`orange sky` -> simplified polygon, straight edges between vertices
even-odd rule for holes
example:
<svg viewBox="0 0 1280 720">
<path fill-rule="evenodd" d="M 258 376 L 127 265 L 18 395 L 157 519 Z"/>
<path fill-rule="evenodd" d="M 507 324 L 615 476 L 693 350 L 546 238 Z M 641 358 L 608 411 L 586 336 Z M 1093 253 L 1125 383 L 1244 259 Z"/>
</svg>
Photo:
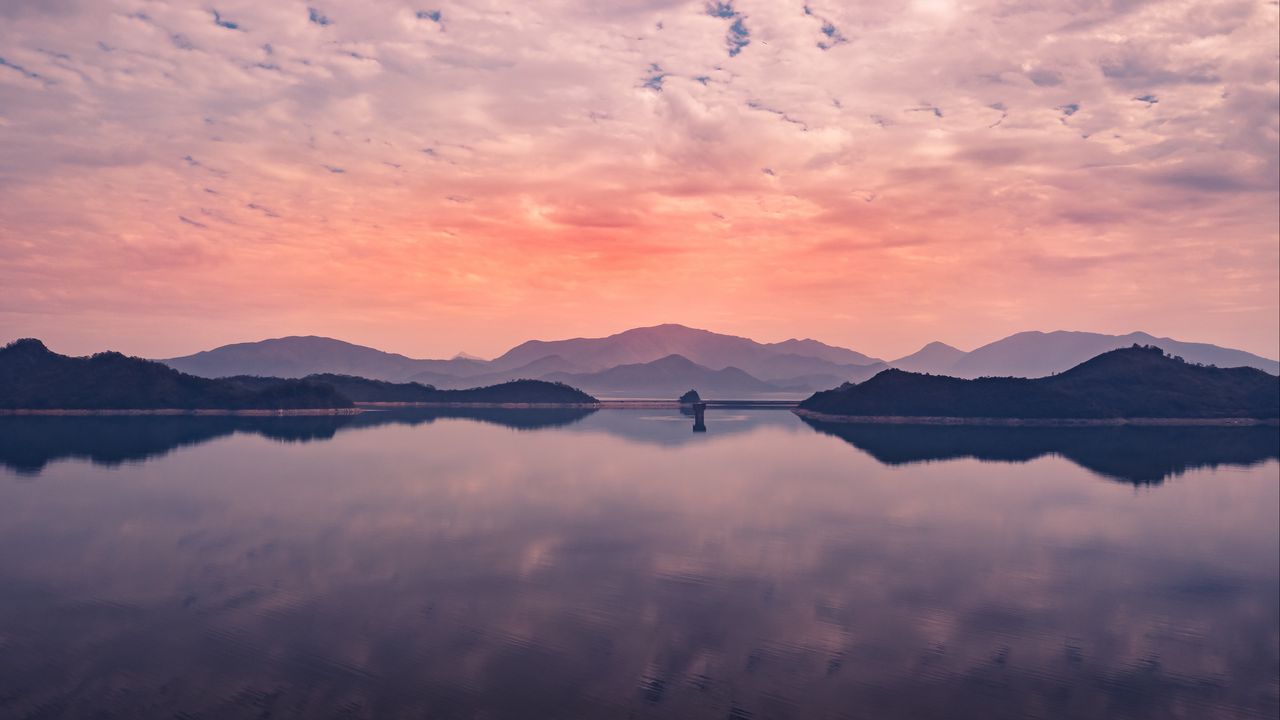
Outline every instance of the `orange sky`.
<svg viewBox="0 0 1280 720">
<path fill-rule="evenodd" d="M 1277 5 L 1251 2 L 1052 0 L 1026 3 L 925 0 L 864 3 L 634 0 L 615 2 L 215 2 L 12 0 L 0 8 L 0 341 L 36 335 L 63 353 L 115 349 L 148 356 L 179 355 L 230 342 L 293 334 L 327 335 L 417 356 L 493 355 L 524 339 L 609 334 L 629 327 L 674 322 L 768 340 L 807 336 L 889 358 L 938 339 L 966 349 L 1027 328 L 1153 333 L 1280 356 L 1280 95 Z"/>
</svg>

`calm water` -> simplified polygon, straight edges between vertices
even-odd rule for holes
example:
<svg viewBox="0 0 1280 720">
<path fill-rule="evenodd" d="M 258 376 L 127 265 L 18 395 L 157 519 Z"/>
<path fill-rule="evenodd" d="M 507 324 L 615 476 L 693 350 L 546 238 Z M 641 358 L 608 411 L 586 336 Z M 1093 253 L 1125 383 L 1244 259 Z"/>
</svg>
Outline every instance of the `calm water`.
<svg viewBox="0 0 1280 720">
<path fill-rule="evenodd" d="M 1276 718 L 1280 713 L 1280 442 L 1276 429 L 981 429 L 810 426 L 785 410 L 711 411 L 703 434 L 677 411 L 502 411 L 373 413 L 354 418 L 0 418 L 0 717 L 845 718 Z"/>
</svg>

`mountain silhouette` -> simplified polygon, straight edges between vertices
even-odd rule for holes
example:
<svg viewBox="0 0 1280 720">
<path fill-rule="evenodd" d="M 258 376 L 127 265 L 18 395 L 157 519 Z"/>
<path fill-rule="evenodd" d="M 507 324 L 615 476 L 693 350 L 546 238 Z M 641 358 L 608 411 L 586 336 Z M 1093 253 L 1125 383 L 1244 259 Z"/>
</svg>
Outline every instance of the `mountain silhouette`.
<svg viewBox="0 0 1280 720">
<path fill-rule="evenodd" d="M 130 357 L 114 352 L 105 352 L 86 357 L 69 357 L 49 351 L 38 339 L 22 339 L 0 349 L 0 409 L 218 409 L 236 410 L 281 409 L 330 409 L 351 407 L 352 401 L 338 393 L 331 385 L 301 380 L 273 378 L 211 379 L 185 374 L 159 362 Z"/>
<path fill-rule="evenodd" d="M 554 373 L 548 378 L 586 389 L 594 393 L 618 396 L 637 396 L 661 398 L 674 397 L 691 387 L 697 387 L 702 392 L 723 397 L 783 392 L 786 388 L 766 383 L 735 367 L 714 370 L 696 363 L 680 355 L 671 355 L 651 362 L 621 365 L 597 373 Z"/>
<path fill-rule="evenodd" d="M 713 370 L 734 366 L 757 377 L 763 377 L 763 363 L 773 360 L 776 371 L 779 355 L 825 360 L 825 366 L 874 364 L 881 361 L 851 350 L 831 346 L 812 340 L 792 340 L 771 344 L 761 343 L 742 337 L 721 334 L 674 324 L 666 324 L 651 327 L 637 328 L 603 338 L 582 338 L 554 341 L 527 341 L 491 361 L 494 367 L 504 369 L 519 366 L 549 355 L 558 355 L 597 371 L 620 365 L 644 364 L 673 355 L 679 355 Z M 803 373 L 783 371 L 781 376 Z"/>
<path fill-rule="evenodd" d="M 1241 351 L 1199 343 L 1189 343 L 1137 333 L 1122 336 L 1066 331 L 1018 333 L 967 353 L 938 341 L 890 363 L 857 351 L 806 338 L 770 343 L 673 324 L 630 329 L 607 337 L 525 341 L 491 361 L 461 355 L 447 360 L 417 359 L 328 338 L 310 336 L 280 338 L 225 346 L 164 362 L 174 368 L 203 377 L 250 375 L 298 378 L 324 372 L 400 382 L 411 380 L 449 390 L 521 379 L 557 379 L 565 376 L 602 372 L 618 366 L 645 364 L 676 354 L 711 370 L 735 368 L 766 385 L 808 391 L 832 388 L 847 382 L 862 382 L 890 366 L 905 370 L 962 377 L 1001 376 L 1038 377 L 1060 372 L 1108 350 L 1153 343 L 1193 363 L 1255 367 L 1274 374 L 1280 373 L 1280 363 Z M 635 396 L 653 390 L 640 385 L 626 390 Z"/>
<path fill-rule="evenodd" d="M 327 373 L 385 380 L 402 381 L 420 373 L 435 372 L 449 377 L 484 372 L 485 362 L 459 357 L 449 360 L 421 360 L 329 338 L 313 336 L 292 336 L 253 342 L 232 344 L 182 357 L 160 361 L 180 371 L 204 377 L 218 377 L 249 375 L 289 378 L 300 378 L 309 375 Z"/>
<path fill-rule="evenodd" d="M 944 374 L 965 356 L 965 352 L 949 345 L 937 341 L 929 343 L 913 354 L 900 358 L 889 363 L 892 367 L 911 372 L 916 372 L 938 374 Z"/>
<path fill-rule="evenodd" d="M 1135 346 L 1101 354 L 1061 374 L 1043 378 L 990 378 L 968 379 L 886 370 L 866 382 L 817 393 L 800 404 L 801 410 L 831 415 L 1038 419 L 1193 418 L 1246 418 L 1269 419 L 1280 417 L 1280 379 L 1255 368 L 1220 368 L 1194 365 L 1165 355 L 1160 348 Z"/>
<path fill-rule="evenodd" d="M 1142 332 L 1119 335 L 1064 331 L 1046 332 L 1030 331 L 1016 334 L 978 348 L 957 358 L 949 359 L 949 353 L 938 353 L 937 363 L 922 362 L 920 358 L 908 364 L 893 363 L 902 369 L 971 378 L 987 376 L 1040 377 L 1062 372 L 1104 352 L 1134 345 L 1156 345 L 1173 355 L 1183 357 L 1187 362 L 1226 367 L 1254 367 L 1272 374 L 1280 374 L 1280 363 L 1242 351 L 1223 348 L 1209 344 L 1183 342 L 1167 338 L 1158 338 Z"/>
</svg>

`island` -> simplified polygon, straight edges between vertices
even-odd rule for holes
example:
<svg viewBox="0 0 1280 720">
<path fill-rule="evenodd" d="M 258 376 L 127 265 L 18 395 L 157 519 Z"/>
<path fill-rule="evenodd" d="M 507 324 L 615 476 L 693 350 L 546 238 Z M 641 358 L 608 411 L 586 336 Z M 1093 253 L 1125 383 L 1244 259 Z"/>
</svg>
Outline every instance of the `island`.
<svg viewBox="0 0 1280 720">
<path fill-rule="evenodd" d="M 1104 353 L 1061 373 L 1041 378 L 985 377 L 971 380 L 888 369 L 859 384 L 848 384 L 815 394 L 800 403 L 795 412 L 803 417 L 830 422 L 860 422 L 934 424 L 1274 424 L 1280 417 L 1280 378 L 1251 367 L 1223 368 L 1187 363 L 1180 358 L 1167 356 L 1158 346 L 1134 346 Z"/>
<path fill-rule="evenodd" d="M 348 375 L 326 373 L 309 375 L 301 379 L 315 384 L 329 386 L 358 405 L 410 405 L 433 406 L 466 404 L 479 406 L 492 405 L 527 405 L 580 407 L 597 405 L 599 401 L 595 397 L 563 383 L 537 380 L 521 379 L 476 388 L 444 390 L 419 382 L 393 382 Z M 248 376 L 235 376 L 227 379 L 249 386 L 261 385 L 266 387 L 279 382 L 279 378 Z"/>
<path fill-rule="evenodd" d="M 0 348 L 0 414 L 133 414 L 194 413 L 339 414 L 360 412 L 363 406 L 440 406 L 574 408 L 599 407 L 595 397 L 562 383 L 533 380 L 518 380 L 472 389 L 444 390 L 420 383 L 395 383 L 345 375 L 319 374 L 297 379 L 249 376 L 202 378 L 180 372 L 161 363 L 107 351 L 86 357 L 71 357 L 52 352 L 39 339 L 20 339 Z"/>
<path fill-rule="evenodd" d="M 678 398 L 678 403 L 683 406 L 692 405 L 702 402 L 702 400 L 698 392 L 694 389 L 691 389 Z"/>
</svg>

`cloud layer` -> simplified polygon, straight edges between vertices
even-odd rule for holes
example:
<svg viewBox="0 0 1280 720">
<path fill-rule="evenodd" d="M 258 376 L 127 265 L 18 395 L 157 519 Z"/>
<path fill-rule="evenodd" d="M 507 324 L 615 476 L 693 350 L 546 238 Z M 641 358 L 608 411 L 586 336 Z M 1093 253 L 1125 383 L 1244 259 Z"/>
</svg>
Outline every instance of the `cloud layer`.
<svg viewBox="0 0 1280 720">
<path fill-rule="evenodd" d="M 771 339 L 806 334 L 890 357 L 936 338 L 969 347 L 1020 329 L 1142 330 L 1280 355 L 1280 94 L 1275 3 L 1114 0 L 815 2 L 427 2 L 215 2 L 20 0 L 0 9 L 0 334 L 46 336 L 60 351 L 87 352 L 109 345 L 142 354 L 173 355 L 224 342 L 300 332 L 335 335 L 413 354 L 492 353 L 526 337 L 608 333 L 632 325 L 674 320 Z"/>
</svg>

